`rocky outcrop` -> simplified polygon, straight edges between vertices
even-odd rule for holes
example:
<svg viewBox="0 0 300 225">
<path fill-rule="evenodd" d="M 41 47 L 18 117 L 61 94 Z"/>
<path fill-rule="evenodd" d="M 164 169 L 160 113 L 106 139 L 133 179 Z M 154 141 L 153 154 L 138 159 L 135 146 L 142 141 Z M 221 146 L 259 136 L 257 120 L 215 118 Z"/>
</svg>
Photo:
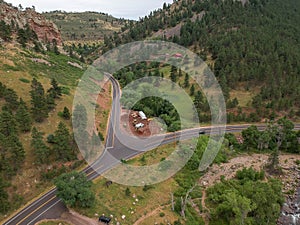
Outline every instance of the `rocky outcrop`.
<svg viewBox="0 0 300 225">
<path fill-rule="evenodd" d="M 300 187 L 298 187 L 294 195 L 295 196 L 288 196 L 281 210 L 281 215 L 277 223 L 279 225 L 299 225 L 300 223 Z"/>
<path fill-rule="evenodd" d="M 60 31 L 54 23 L 48 20 L 43 16 L 35 11 L 34 8 L 26 8 L 25 10 L 21 10 L 16 7 L 13 7 L 12 5 L 0 0 L 0 20 L 4 20 L 6 24 L 11 24 L 13 23 L 20 28 L 24 28 L 27 23 L 31 29 L 37 34 L 39 41 L 45 43 L 50 42 L 51 44 L 54 39 L 56 41 L 57 45 L 62 46 L 62 40 Z"/>
</svg>

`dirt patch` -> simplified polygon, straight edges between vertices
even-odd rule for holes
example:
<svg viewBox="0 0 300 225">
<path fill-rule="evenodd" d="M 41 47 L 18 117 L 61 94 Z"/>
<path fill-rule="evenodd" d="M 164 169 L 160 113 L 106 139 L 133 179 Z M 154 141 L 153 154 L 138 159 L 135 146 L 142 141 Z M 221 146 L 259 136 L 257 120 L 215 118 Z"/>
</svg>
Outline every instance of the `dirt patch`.
<svg viewBox="0 0 300 225">
<path fill-rule="evenodd" d="M 143 119 L 140 117 L 138 112 L 136 111 L 127 110 L 123 109 L 122 111 L 121 118 L 120 123 L 121 121 L 121 126 L 122 131 L 135 136 L 142 137 L 148 137 L 152 135 L 156 135 L 161 133 L 163 131 L 162 128 L 155 120 L 151 119 Z M 136 127 L 140 124 L 144 127 Z"/>
<path fill-rule="evenodd" d="M 227 179 L 233 179 L 237 171 L 243 168 L 248 168 L 252 167 L 256 170 L 261 170 L 265 166 L 268 161 L 268 155 L 264 154 L 254 154 L 252 155 L 245 155 L 241 156 L 231 159 L 228 163 L 224 163 L 219 165 L 215 164 L 209 168 L 208 172 L 199 180 L 201 186 L 208 187 L 220 182 L 222 175 Z M 297 184 L 297 179 L 294 179 L 299 176 L 296 163 L 295 162 L 296 160 L 300 160 L 300 155 L 292 155 L 286 154 L 288 155 L 280 155 L 279 157 L 280 165 L 283 169 L 283 174 L 278 177 L 282 180 L 284 187 L 284 191 L 288 191 L 289 189 L 294 188 Z"/>
<path fill-rule="evenodd" d="M 112 98 L 111 95 L 111 85 L 109 81 L 105 79 L 101 81 L 98 81 L 94 80 L 95 83 L 101 87 L 101 91 L 98 95 L 94 96 L 97 102 L 96 112 L 95 117 L 95 126 L 97 130 L 97 131 L 102 133 L 105 138 L 106 135 L 107 123 L 111 107 Z"/>
<path fill-rule="evenodd" d="M 80 213 L 75 212 L 70 210 L 69 212 L 62 214 L 61 219 L 66 221 L 74 225 L 98 225 L 100 224 L 97 219 L 95 219 L 89 218 L 79 214 Z"/>
</svg>

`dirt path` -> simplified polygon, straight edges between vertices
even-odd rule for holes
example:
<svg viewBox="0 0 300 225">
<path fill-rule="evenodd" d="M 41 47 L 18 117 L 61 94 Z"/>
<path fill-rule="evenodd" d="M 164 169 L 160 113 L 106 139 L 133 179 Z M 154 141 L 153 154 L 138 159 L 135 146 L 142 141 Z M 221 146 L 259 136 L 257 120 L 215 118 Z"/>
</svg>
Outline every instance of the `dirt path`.
<svg viewBox="0 0 300 225">
<path fill-rule="evenodd" d="M 144 221 L 145 219 L 158 213 L 159 213 L 159 212 L 162 208 L 160 205 L 159 207 L 150 212 L 145 215 L 144 215 L 137 220 L 133 225 L 137 225 Z"/>
</svg>

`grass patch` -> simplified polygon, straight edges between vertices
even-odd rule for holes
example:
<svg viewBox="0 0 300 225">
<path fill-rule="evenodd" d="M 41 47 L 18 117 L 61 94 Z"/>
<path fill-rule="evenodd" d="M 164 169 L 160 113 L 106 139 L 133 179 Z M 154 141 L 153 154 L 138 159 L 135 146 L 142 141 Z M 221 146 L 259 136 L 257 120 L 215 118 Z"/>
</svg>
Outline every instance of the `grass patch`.
<svg viewBox="0 0 300 225">
<path fill-rule="evenodd" d="M 85 215 L 89 217 L 93 217 L 96 213 L 100 215 L 104 214 L 107 216 L 113 215 L 121 224 L 125 224 L 132 225 L 136 221 L 143 216 L 161 206 L 165 206 L 166 210 L 171 212 L 170 206 L 168 206 L 170 202 L 170 195 L 165 193 L 169 193 L 175 189 L 176 187 L 175 181 L 172 178 L 166 181 L 152 186 L 154 187 L 144 192 L 143 187 L 129 187 L 113 183 L 112 185 L 107 188 L 105 184 L 107 180 L 101 178 L 94 182 L 92 188 L 96 195 L 96 201 L 95 206 L 89 209 L 75 209 Z M 173 217 L 169 220 L 173 223 L 179 216 L 171 213 Z M 127 187 L 131 193 L 126 195 L 126 191 Z M 125 220 L 120 219 L 122 215 L 126 216 Z M 156 218 L 160 218 L 160 214 L 156 214 Z M 165 216 L 167 213 L 165 211 Z"/>
<path fill-rule="evenodd" d="M 24 83 L 30 83 L 31 81 L 25 78 L 19 78 L 20 81 Z"/>
</svg>

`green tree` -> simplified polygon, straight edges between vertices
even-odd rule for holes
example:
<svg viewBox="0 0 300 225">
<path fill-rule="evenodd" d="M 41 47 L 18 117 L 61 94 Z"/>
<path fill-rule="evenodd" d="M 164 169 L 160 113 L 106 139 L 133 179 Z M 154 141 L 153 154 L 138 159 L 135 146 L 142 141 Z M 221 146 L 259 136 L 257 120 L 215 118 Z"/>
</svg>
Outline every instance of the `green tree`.
<svg viewBox="0 0 300 225">
<path fill-rule="evenodd" d="M 30 93 L 31 97 L 31 101 L 32 109 L 31 107 L 33 119 L 37 122 L 43 122 L 44 119 L 48 117 L 48 112 L 47 103 L 46 101 L 44 89 L 41 83 L 39 82 L 34 78 L 33 79 L 31 85 L 31 89 Z"/>
<path fill-rule="evenodd" d="M 71 117 L 69 109 L 66 107 L 65 106 L 62 113 L 62 117 L 67 120 L 69 120 Z"/>
<path fill-rule="evenodd" d="M 13 38 L 12 37 L 11 38 L 12 34 L 10 26 L 6 24 L 2 19 L 0 22 L 0 38 L 1 38 L 5 41 L 9 41 Z"/>
<path fill-rule="evenodd" d="M 19 128 L 22 132 L 29 132 L 31 129 L 32 125 L 32 121 L 31 116 L 25 103 L 21 97 L 20 102 L 20 103 L 16 113 L 16 121 L 18 122 Z"/>
<path fill-rule="evenodd" d="M 9 210 L 10 206 L 10 203 L 8 199 L 8 194 L 6 190 L 5 189 L 8 185 L 2 178 L 1 176 L 0 179 L 0 203 L 1 201 L 0 208 L 0 213 L 4 214 L 5 213 Z"/>
<path fill-rule="evenodd" d="M 190 86 L 189 77 L 189 76 L 186 72 L 184 83 L 184 87 L 187 88 Z M 181 71 L 181 70 L 180 69 L 180 71 Z"/>
<path fill-rule="evenodd" d="M 42 133 L 38 131 L 36 127 L 33 127 L 31 137 L 32 135 L 31 145 L 31 149 L 32 147 L 35 156 L 35 160 L 39 165 L 44 164 L 49 162 L 50 150 L 48 146 L 45 143 L 43 139 L 43 135 Z"/>
<path fill-rule="evenodd" d="M 49 91 L 47 92 L 52 94 L 51 96 L 56 99 L 61 97 L 62 95 L 62 89 L 58 84 L 57 80 L 53 78 L 51 81 L 51 85 L 52 87 L 48 90 Z"/>
<path fill-rule="evenodd" d="M 13 110 L 17 109 L 19 104 L 18 100 L 18 96 L 14 90 L 9 88 L 7 88 L 4 93 L 4 98 L 6 102 L 8 107 Z"/>
<path fill-rule="evenodd" d="M 58 178 L 56 178 L 54 182 L 57 188 L 57 196 L 62 199 L 65 204 L 70 207 L 81 207 L 85 208 L 90 207 L 94 204 L 95 198 L 95 196 L 91 189 L 92 182 L 88 180 L 85 174 L 74 171 L 74 172 L 69 173 L 60 175 Z"/>
<path fill-rule="evenodd" d="M 243 146 L 242 146 L 245 150 L 256 149 L 258 146 L 258 141 L 260 136 L 260 132 L 258 130 L 256 126 L 253 125 L 242 131 L 242 136 L 244 140 L 243 142 Z"/>
<path fill-rule="evenodd" d="M 68 129 L 64 123 L 60 122 L 56 131 L 55 130 L 54 138 L 54 142 L 53 149 L 56 153 L 56 156 L 58 160 L 68 161 L 73 160 L 76 158 L 75 154 L 72 148 L 72 139 Z"/>
<path fill-rule="evenodd" d="M 192 86 L 190 88 L 190 95 L 193 96 L 194 96 L 195 92 L 195 88 L 193 83 Z"/>
<path fill-rule="evenodd" d="M 0 133 L 2 133 L 5 137 L 9 137 L 17 134 L 17 123 L 12 113 L 9 109 L 3 109 L 1 114 L 0 115 Z"/>
<path fill-rule="evenodd" d="M 170 74 L 170 78 L 172 82 L 176 83 L 177 81 L 177 76 L 178 78 L 177 72 L 177 68 L 176 67 L 172 65 L 171 67 Z"/>
<path fill-rule="evenodd" d="M 48 94 L 47 92 L 46 99 L 46 104 L 48 112 L 52 111 L 56 106 L 54 93 L 53 92 L 49 92 Z"/>
</svg>

